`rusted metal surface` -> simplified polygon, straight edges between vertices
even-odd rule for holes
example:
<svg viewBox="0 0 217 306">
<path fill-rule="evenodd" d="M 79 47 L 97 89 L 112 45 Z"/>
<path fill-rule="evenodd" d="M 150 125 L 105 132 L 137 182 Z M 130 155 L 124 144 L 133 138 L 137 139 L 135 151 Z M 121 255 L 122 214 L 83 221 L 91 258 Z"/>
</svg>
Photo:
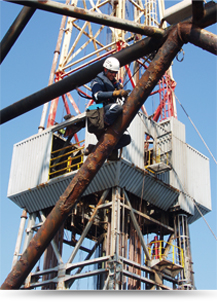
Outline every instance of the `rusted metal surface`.
<svg viewBox="0 0 217 306">
<path fill-rule="evenodd" d="M 158 81 L 169 67 L 172 61 L 182 46 L 182 42 L 179 37 L 177 27 L 175 27 L 170 33 L 166 41 L 156 55 L 148 68 L 128 98 L 124 108 L 123 113 L 118 119 L 107 131 L 100 139 L 96 147 L 95 151 L 90 154 L 81 168 L 72 180 L 63 194 L 60 198 L 42 226 L 38 231 L 31 241 L 29 245 L 2 285 L 0 289 L 18 289 L 22 284 L 52 239 L 71 211 L 74 206 L 80 198 L 87 187 L 113 149 L 125 130 L 133 119 L 138 111 L 146 100 Z"/>
<path fill-rule="evenodd" d="M 43 10 L 76 18 L 88 21 L 102 25 L 110 26 L 116 28 L 127 31 L 144 35 L 159 38 L 164 35 L 164 30 L 159 28 L 148 26 L 141 25 L 137 23 L 128 20 L 106 15 L 101 13 L 93 12 L 80 8 L 67 5 L 53 1 L 47 0 L 49 1 L 40 1 L 34 0 L 24 1 L 17 1 L 5 0 L 11 2 L 18 4 L 27 5 L 39 9 Z"/>
<path fill-rule="evenodd" d="M 196 22 L 203 18 L 204 14 L 204 6 L 203 2 L 205 1 L 201 0 L 192 0 L 192 14 L 194 22 Z"/>
<path fill-rule="evenodd" d="M 179 28 L 180 32 L 180 36 L 182 37 L 184 43 L 190 42 L 191 43 L 199 47 L 216 55 L 217 53 L 217 35 L 193 25 L 188 23 L 182 23 Z"/>
<path fill-rule="evenodd" d="M 2 63 L 4 59 L 17 39 L 29 21 L 33 15 L 36 9 L 35 8 L 27 7 L 25 5 L 21 11 L 3 38 L 0 44 L 0 63 Z"/>
<path fill-rule="evenodd" d="M 195 24 L 200 27 L 203 28 L 204 28 L 213 24 L 217 22 L 217 3 L 211 1 L 207 3 L 206 3 L 204 7 L 204 11 L 203 16 L 200 20 L 195 21 L 193 18 L 193 17 L 188 20 L 187 21 L 191 22 L 189 23 Z M 196 0 L 195 2 L 197 2 Z"/>
</svg>

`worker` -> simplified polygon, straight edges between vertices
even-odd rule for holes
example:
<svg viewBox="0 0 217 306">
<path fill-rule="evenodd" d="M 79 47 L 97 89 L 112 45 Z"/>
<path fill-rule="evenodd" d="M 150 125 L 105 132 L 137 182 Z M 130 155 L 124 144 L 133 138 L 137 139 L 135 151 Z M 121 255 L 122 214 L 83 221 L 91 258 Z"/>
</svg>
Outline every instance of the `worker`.
<svg viewBox="0 0 217 306">
<path fill-rule="evenodd" d="M 122 85 L 115 78 L 120 68 L 120 62 L 114 57 L 109 57 L 104 61 L 103 66 L 103 71 L 96 76 L 91 83 L 92 96 L 96 104 L 103 104 L 104 110 L 104 121 L 105 127 L 112 125 L 117 118 L 123 111 L 123 107 L 122 105 L 127 97 L 130 91 L 124 90 Z M 130 144 L 131 140 L 129 133 L 125 131 L 115 147 L 115 149 L 110 159 L 116 159 L 118 154 L 118 150 Z M 101 135 L 96 135 L 98 139 Z"/>
</svg>

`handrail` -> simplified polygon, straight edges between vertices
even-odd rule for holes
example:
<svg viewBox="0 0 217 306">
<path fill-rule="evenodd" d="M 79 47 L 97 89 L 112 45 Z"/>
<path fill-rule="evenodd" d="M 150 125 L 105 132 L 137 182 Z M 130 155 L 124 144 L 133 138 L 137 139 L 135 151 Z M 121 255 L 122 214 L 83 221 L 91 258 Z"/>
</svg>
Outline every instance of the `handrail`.
<svg viewBox="0 0 217 306">
<path fill-rule="evenodd" d="M 157 163 L 163 162 L 167 165 L 169 165 L 170 161 L 170 156 L 168 152 L 163 152 L 159 146 L 157 150 L 158 151 L 156 155 L 154 157 L 154 152 L 153 148 L 152 148 L 146 152 L 148 156 L 146 162 L 148 163 L 145 165 L 145 169 L 146 169 L 151 165 Z M 149 170 L 152 172 L 154 172 L 150 170 L 151 169 L 147 169 Z"/>
<path fill-rule="evenodd" d="M 63 147 L 57 150 L 51 152 L 51 156 L 55 154 L 60 153 L 56 156 L 50 158 L 49 173 L 48 172 L 49 178 L 49 179 L 65 174 L 74 170 L 78 170 L 83 163 L 83 157 L 84 155 L 82 151 L 80 155 L 72 156 L 77 152 L 81 151 L 84 147 L 84 145 L 78 148 L 68 151 L 70 148 L 74 148 L 77 145 L 85 141 L 83 140 L 77 143 L 73 144 L 72 144 L 66 147 Z M 52 162 L 57 161 L 56 164 Z M 79 161 L 77 162 L 73 162 L 77 160 Z M 62 151 L 63 154 L 61 154 Z"/>
<path fill-rule="evenodd" d="M 166 242 L 162 240 L 154 240 L 148 244 L 148 248 L 150 256 L 153 259 L 157 259 L 161 260 L 166 259 L 170 261 L 174 264 L 176 264 L 181 265 L 184 269 L 184 258 L 183 249 L 175 245 L 168 242 Z M 167 246 L 170 246 L 172 250 L 167 254 L 165 256 L 165 251 Z M 165 246 L 163 246 L 164 244 L 165 242 Z"/>
</svg>

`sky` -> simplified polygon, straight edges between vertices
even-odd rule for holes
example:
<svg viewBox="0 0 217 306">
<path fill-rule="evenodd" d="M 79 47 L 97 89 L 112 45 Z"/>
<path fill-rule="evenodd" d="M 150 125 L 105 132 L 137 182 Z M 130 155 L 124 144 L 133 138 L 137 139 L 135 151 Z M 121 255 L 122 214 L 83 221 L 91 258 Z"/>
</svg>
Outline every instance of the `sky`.
<svg viewBox="0 0 217 306">
<path fill-rule="evenodd" d="M 4 60 L 0 68 L 0 108 L 2 109 L 11 104 L 47 86 L 54 52 L 61 19 L 59 15 L 41 11 L 36 12 Z M 184 53 L 184 59 L 181 63 L 174 59 L 173 64 L 173 75 L 177 84 L 175 93 L 191 118 L 214 156 L 217 160 L 217 91 L 216 87 L 217 77 L 217 65 L 216 56 L 188 43 L 183 47 Z M 4 124 L 0 128 L 0 154 L 1 166 L 0 191 L 1 195 L 0 210 L 0 283 L 2 284 L 10 271 L 22 210 L 7 197 L 7 193 L 13 145 L 18 142 L 37 133 L 42 111 L 42 106 Z M 190 235 L 195 283 L 197 290 L 217 290 L 217 242 L 204 220 L 201 218 L 190 226 Z M 186 142 L 210 159 L 210 168 L 212 211 L 205 216 L 206 221 L 217 237 L 217 227 L 216 223 L 217 213 L 217 168 L 216 164 L 178 103 L 177 104 L 178 120 L 185 124 L 186 130 Z M 22 8 L 20 5 L 0 1 L 0 39 L 2 39 L 8 29 Z M 216 24 L 205 29 L 217 35 L 217 28 Z"/>
</svg>

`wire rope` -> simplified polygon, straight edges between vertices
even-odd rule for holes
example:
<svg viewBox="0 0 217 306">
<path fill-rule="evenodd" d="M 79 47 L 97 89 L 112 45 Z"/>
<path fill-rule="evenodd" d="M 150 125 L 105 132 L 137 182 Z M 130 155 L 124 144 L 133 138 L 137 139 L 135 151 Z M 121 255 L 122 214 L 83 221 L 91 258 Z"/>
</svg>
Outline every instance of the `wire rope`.
<svg viewBox="0 0 217 306">
<path fill-rule="evenodd" d="M 205 146 L 212 157 L 215 163 L 217 164 L 217 162 L 208 146 L 203 138 L 195 125 L 185 109 L 179 100 L 175 94 L 175 96 L 176 98 L 181 107 L 189 120 L 193 126 L 197 133 L 200 138 Z"/>
</svg>

